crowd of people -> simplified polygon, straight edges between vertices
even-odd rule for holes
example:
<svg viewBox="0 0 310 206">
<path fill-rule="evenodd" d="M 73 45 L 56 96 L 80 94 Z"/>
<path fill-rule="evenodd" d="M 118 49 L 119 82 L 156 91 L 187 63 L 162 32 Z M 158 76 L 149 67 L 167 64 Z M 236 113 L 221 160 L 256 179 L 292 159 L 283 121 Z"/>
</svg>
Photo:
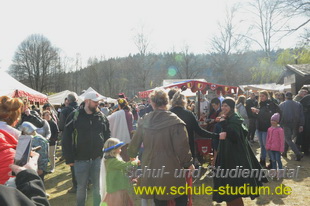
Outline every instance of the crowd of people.
<svg viewBox="0 0 310 206">
<path fill-rule="evenodd" d="M 76 193 L 76 205 L 85 206 L 89 185 L 92 185 L 93 199 L 93 206 L 106 205 L 133 205 L 134 203 L 128 192 L 133 182 L 138 182 L 140 187 L 164 187 L 168 190 L 173 187 L 180 187 L 188 184 L 189 179 L 174 177 L 175 170 L 187 169 L 189 174 L 202 164 L 197 159 L 198 154 L 195 142 L 195 135 L 212 140 L 213 159 L 212 164 L 213 168 L 232 169 L 241 166 L 246 169 L 283 169 L 281 158 L 286 158 L 289 147 L 294 152 L 296 161 L 301 161 L 304 155 L 309 155 L 310 102 L 307 88 L 303 87 L 294 98 L 291 92 L 273 94 L 266 91 L 250 92 L 248 98 L 242 94 L 238 98 L 224 97 L 219 93 L 217 97 L 208 100 L 206 95 L 202 95 L 198 101 L 187 99 L 180 89 L 171 89 L 168 93 L 163 90 L 154 90 L 147 99 L 142 99 L 140 103 L 129 99 L 121 92 L 116 104 L 110 104 L 101 99 L 102 97 L 95 92 L 88 92 L 83 102 L 79 105 L 77 93 L 69 93 L 63 106 L 56 111 L 51 104 L 45 103 L 41 111 L 35 106 L 30 106 L 28 101 L 4 96 L 0 97 L 0 185 L 0 204 L 15 200 L 17 205 L 49 205 L 44 187 L 44 176 L 55 171 L 56 152 L 57 146 L 61 145 L 61 158 L 71 168 L 72 188 L 67 192 Z M 141 205 L 163 205 L 174 204 L 180 206 L 191 205 L 190 195 L 166 194 L 141 194 Z M 32 151 L 30 161 L 24 166 L 18 166 L 14 164 L 15 151 L 20 135 L 30 135 L 32 139 L 31 146 L 35 148 L 40 147 L 37 153 Z M 235 179 L 214 177 L 214 189 L 227 185 L 238 187 L 247 184 L 254 187 L 259 186 L 268 181 L 266 178 L 260 179 L 253 177 Z M 129 169 L 134 170 L 138 167 L 159 170 L 164 167 L 166 172 L 162 178 L 156 178 L 142 175 L 138 178 L 129 178 L 127 174 Z M 257 198 L 255 195 L 223 195 L 215 192 L 212 199 L 217 202 L 225 202 L 229 205 L 243 205 L 243 197 Z M 259 160 L 255 157 L 252 147 L 256 142 L 257 137 L 260 149 Z M 36 185 L 35 188 L 25 186 L 26 183 Z M 9 196 L 5 196 L 3 191 L 11 191 Z M 279 172 L 275 177 L 282 178 Z M 198 123 L 203 121 L 204 128 Z M 10 172 L 15 172 L 15 178 Z M 266 164 L 268 158 L 270 163 Z"/>
</svg>

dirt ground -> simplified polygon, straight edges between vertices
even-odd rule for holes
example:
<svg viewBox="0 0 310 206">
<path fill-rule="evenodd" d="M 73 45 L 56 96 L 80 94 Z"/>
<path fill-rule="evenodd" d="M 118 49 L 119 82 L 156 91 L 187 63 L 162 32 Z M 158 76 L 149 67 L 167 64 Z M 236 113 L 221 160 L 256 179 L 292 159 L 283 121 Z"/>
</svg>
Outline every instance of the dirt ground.
<svg viewBox="0 0 310 206">
<path fill-rule="evenodd" d="M 300 166 L 298 177 L 294 179 L 289 179 L 273 180 L 263 186 L 268 186 L 273 189 L 281 184 L 291 187 L 292 191 L 292 195 L 262 195 L 254 200 L 248 198 L 244 198 L 245 205 L 284 205 L 288 206 L 299 205 L 309 205 L 310 191 L 310 157 L 306 156 L 299 162 L 294 160 L 294 155 L 291 150 L 288 154 L 288 158 L 282 158 L 283 167 L 284 165 L 291 169 Z M 67 191 L 72 187 L 70 169 L 63 161 L 61 162 L 57 161 L 56 171 L 54 173 L 46 175 L 45 184 L 47 192 L 50 196 L 49 200 L 52 206 L 71 206 L 75 205 L 75 194 L 67 193 Z M 200 205 L 213 206 L 227 205 L 224 203 L 219 204 L 212 201 L 212 196 L 204 195 L 193 196 L 193 205 L 202 206 Z M 194 186 L 199 186 L 203 184 L 207 186 L 213 186 L 212 178 L 201 178 L 194 181 Z M 257 157 L 259 157 L 259 147 L 258 143 L 254 143 L 253 148 L 256 153 Z M 140 198 L 132 193 L 136 206 L 140 205 Z M 91 189 L 88 194 L 87 206 L 91 205 Z M 58 148 L 57 153 L 57 157 L 60 158 L 60 152 Z"/>
</svg>

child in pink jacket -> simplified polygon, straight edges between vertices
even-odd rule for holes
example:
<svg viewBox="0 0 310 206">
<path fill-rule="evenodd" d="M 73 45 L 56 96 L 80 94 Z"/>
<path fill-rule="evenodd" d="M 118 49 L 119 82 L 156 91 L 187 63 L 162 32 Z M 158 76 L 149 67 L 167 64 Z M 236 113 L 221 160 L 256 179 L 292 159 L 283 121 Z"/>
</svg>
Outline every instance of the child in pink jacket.
<svg viewBox="0 0 310 206">
<path fill-rule="evenodd" d="M 278 169 L 283 169 L 283 168 L 281 160 L 281 153 L 284 152 L 284 142 L 285 142 L 283 129 L 278 125 L 280 119 L 280 115 L 279 113 L 275 113 L 271 118 L 271 126 L 272 127 L 268 128 L 266 142 L 266 149 L 269 153 L 272 163 L 272 169 L 277 169 L 277 165 L 278 165 Z"/>
</svg>

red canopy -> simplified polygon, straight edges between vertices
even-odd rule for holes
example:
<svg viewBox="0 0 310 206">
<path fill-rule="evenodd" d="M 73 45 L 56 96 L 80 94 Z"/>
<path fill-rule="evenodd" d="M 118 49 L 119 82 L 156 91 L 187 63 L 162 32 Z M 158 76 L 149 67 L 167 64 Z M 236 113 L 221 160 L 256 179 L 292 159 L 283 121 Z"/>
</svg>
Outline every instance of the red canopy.
<svg viewBox="0 0 310 206">
<path fill-rule="evenodd" d="M 212 90 L 217 92 L 218 93 L 222 92 L 223 95 L 237 93 L 237 88 L 239 88 L 235 86 L 231 86 L 216 84 L 208 82 L 199 81 L 195 80 L 185 80 L 187 81 L 176 82 L 163 87 L 161 87 L 165 89 L 170 88 L 190 88 L 192 92 L 194 92 L 201 91 L 205 95 L 207 90 Z M 154 89 L 150 89 L 152 90 L 142 91 L 144 92 L 139 92 L 139 98 L 147 98 L 148 96 Z"/>
<path fill-rule="evenodd" d="M 25 97 L 30 101 L 43 103 L 47 102 L 47 96 L 23 84 L 12 77 L 7 73 L 4 71 L 0 71 L 0 83 L 1 81 L 0 90 L 0 96 L 4 96 L 4 95 L 12 97 Z"/>
</svg>

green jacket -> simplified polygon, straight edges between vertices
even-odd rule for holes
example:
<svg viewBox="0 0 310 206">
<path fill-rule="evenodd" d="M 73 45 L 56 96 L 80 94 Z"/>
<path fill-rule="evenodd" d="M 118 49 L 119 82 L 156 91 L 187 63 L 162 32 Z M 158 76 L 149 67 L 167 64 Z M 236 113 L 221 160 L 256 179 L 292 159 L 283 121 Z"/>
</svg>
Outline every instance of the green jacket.
<svg viewBox="0 0 310 206">
<path fill-rule="evenodd" d="M 131 162 L 125 162 L 116 158 L 110 158 L 105 160 L 106 172 L 106 177 L 107 193 L 112 193 L 121 190 L 127 190 L 129 189 L 131 185 L 130 185 L 128 176 L 126 176 L 126 172 L 129 167 L 130 169 L 130 166 L 135 165 Z"/>
<path fill-rule="evenodd" d="M 248 184 L 248 186 L 256 187 L 257 186 L 262 186 L 262 182 L 266 182 L 269 181 L 265 178 L 260 180 L 255 177 L 232 177 L 226 176 L 227 169 L 236 169 L 237 167 L 251 171 L 256 168 L 259 172 L 262 169 L 251 148 L 246 138 L 247 134 L 247 130 L 243 124 L 242 125 L 243 119 L 237 114 L 235 113 L 229 117 L 221 123 L 223 128 L 223 132 L 227 133 L 226 140 L 220 140 L 215 166 L 216 168 L 221 167 L 219 171 L 223 171 L 224 176 L 220 177 L 214 177 L 214 189 L 216 190 L 223 186 L 225 187 L 227 185 L 237 187 L 243 186 L 244 184 Z M 218 193 L 214 192 L 213 195 L 213 200 L 219 202 L 225 201 L 229 202 L 239 197 L 251 197 L 252 200 L 259 195 L 238 194 L 236 195 L 222 195 Z"/>
</svg>

